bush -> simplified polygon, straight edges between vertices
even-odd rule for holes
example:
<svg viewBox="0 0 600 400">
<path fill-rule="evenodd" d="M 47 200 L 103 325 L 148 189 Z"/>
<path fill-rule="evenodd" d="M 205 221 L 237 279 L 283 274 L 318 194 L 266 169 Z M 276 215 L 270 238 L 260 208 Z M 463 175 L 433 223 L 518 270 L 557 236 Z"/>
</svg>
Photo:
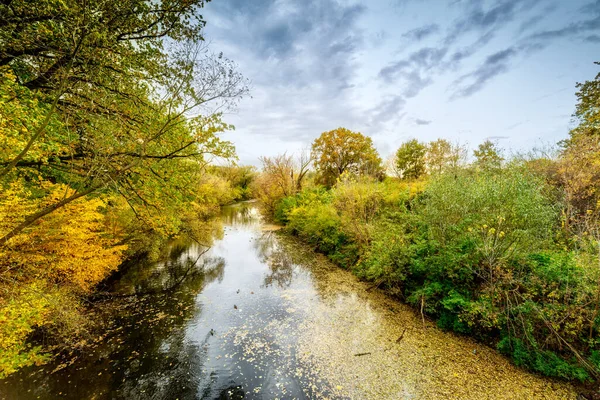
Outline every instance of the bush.
<svg viewBox="0 0 600 400">
<path fill-rule="evenodd" d="M 426 188 L 418 211 L 422 216 L 425 223 L 430 227 L 432 239 L 444 244 L 473 241 L 488 263 L 497 263 L 516 252 L 525 253 L 531 250 L 544 247 L 552 237 L 552 230 L 558 222 L 558 206 L 552 204 L 545 194 L 547 187 L 543 180 L 516 167 L 495 174 L 467 171 L 457 174 L 444 174 L 433 180 Z"/>
<path fill-rule="evenodd" d="M 512 358 L 516 364 L 550 376 L 584 381 L 598 374 L 600 357 L 600 314 L 598 300 L 600 274 L 597 255 L 584 252 L 573 252 L 561 242 L 560 198 L 543 177 L 513 163 L 503 169 L 482 172 L 474 169 L 439 174 L 415 191 L 406 183 L 390 179 L 380 182 L 343 177 L 330 192 L 322 189 L 308 190 L 279 201 L 274 215 L 289 229 L 340 265 L 352 268 L 357 275 L 402 298 L 436 319 L 440 328 L 498 343 L 498 349 Z"/>
<path fill-rule="evenodd" d="M 355 273 L 360 277 L 375 282 L 378 286 L 382 286 L 397 295 L 401 294 L 404 282 L 408 276 L 410 264 L 415 255 L 415 249 L 412 244 L 413 234 L 411 230 L 411 215 L 405 210 L 394 211 L 386 210 L 374 226 L 371 243 L 366 249 L 359 262 L 354 269 Z"/>
<path fill-rule="evenodd" d="M 359 179 L 343 176 L 332 191 L 333 197 L 333 204 L 339 215 L 341 220 L 343 230 L 348 233 L 357 244 L 361 247 L 366 247 L 370 242 L 373 232 L 375 218 L 378 214 L 384 200 L 384 185 L 372 179 L 364 178 Z"/>
<path fill-rule="evenodd" d="M 517 338 L 505 337 L 498 343 L 497 347 L 500 352 L 510 357 L 517 366 L 528 368 L 547 376 L 571 380 L 574 379 L 584 382 L 591 379 L 587 371 L 577 363 L 577 360 L 573 359 L 567 361 L 561 358 L 551 351 L 543 351 L 526 345 L 522 340 Z"/>
</svg>

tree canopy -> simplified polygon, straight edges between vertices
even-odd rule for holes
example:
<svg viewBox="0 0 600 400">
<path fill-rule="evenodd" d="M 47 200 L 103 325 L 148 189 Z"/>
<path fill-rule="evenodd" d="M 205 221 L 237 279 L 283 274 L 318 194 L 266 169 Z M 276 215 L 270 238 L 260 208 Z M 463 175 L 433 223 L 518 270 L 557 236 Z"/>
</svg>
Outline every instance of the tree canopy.
<svg viewBox="0 0 600 400">
<path fill-rule="evenodd" d="M 427 146 L 415 139 L 412 139 L 402 144 L 398 150 L 397 150 L 394 162 L 396 171 L 398 176 L 405 179 L 416 179 L 422 176 L 426 171 L 426 158 Z"/>
<path fill-rule="evenodd" d="M 320 182 L 329 187 L 333 186 L 339 176 L 346 172 L 359 175 L 368 175 L 379 177 L 382 175 L 381 159 L 373 145 L 372 139 L 358 132 L 354 132 L 341 127 L 334 130 L 322 133 L 312 144 L 312 154 L 319 178 Z"/>
<path fill-rule="evenodd" d="M 482 143 L 475 149 L 473 153 L 476 158 L 475 164 L 480 168 L 484 170 L 495 169 L 500 168 L 504 159 L 501 154 L 501 150 L 499 148 L 497 144 L 490 140 L 487 140 Z"/>
<path fill-rule="evenodd" d="M 20 224 L 0 238 L 4 243 L 39 218 L 82 196 L 101 191 L 110 191 L 123 196 L 132 207 L 156 209 L 161 196 L 171 191 L 175 196 L 166 195 L 172 200 L 186 195 L 188 170 L 204 166 L 209 156 L 230 157 L 234 154 L 232 145 L 219 139 L 218 134 L 232 127 L 222 121 L 220 111 L 230 107 L 248 91 L 245 82 L 232 63 L 220 54 L 214 55 L 202 44 L 203 19 L 200 13 L 204 1 L 165 0 L 156 2 L 142 0 L 90 2 L 44 0 L 32 6 L 31 1 L 17 0 L 0 5 L 0 12 L 7 15 L 0 30 L 0 97 L 11 100 L 0 105 L 2 135 L 0 139 L 0 178 L 5 184 L 26 175 L 39 174 L 45 179 L 63 183 L 74 189 L 70 196 L 26 216 Z"/>
<path fill-rule="evenodd" d="M 427 162 L 427 168 L 430 173 L 441 173 L 449 169 L 456 168 L 464 161 L 466 154 L 466 149 L 462 146 L 458 144 L 454 145 L 445 139 L 439 139 L 430 142 L 427 146 L 426 160 Z"/>
<path fill-rule="evenodd" d="M 574 115 L 579 120 L 579 125 L 570 133 L 573 135 L 579 134 L 592 135 L 596 135 L 600 134 L 600 73 L 598 73 L 594 79 L 577 84 L 578 91 L 576 94 L 578 101 Z M 600 65 L 600 61 L 594 64 Z"/>
<path fill-rule="evenodd" d="M 235 64 L 219 53 L 212 53 L 203 42 L 202 0 L 9 0 L 0 2 L 0 354 L 0 376 L 46 359 L 47 345 L 31 347 L 27 338 L 42 328 L 46 337 L 59 337 L 62 344 L 82 333 L 80 322 L 67 326 L 69 321 L 79 321 L 81 297 L 86 295 L 127 257 L 143 253 L 154 258 L 169 238 L 185 233 L 196 241 L 201 235 L 205 221 L 222 205 L 243 194 L 224 178 L 215 174 L 209 163 L 215 158 L 235 159 L 233 144 L 221 139 L 221 132 L 234 128 L 222 120 L 222 113 L 231 109 L 248 91 L 245 79 L 237 72 Z"/>
</svg>

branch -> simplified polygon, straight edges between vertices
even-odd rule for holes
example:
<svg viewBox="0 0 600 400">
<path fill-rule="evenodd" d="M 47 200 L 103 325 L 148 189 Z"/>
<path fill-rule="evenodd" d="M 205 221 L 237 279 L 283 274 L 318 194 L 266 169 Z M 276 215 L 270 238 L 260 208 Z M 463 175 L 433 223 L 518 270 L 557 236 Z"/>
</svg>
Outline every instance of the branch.
<svg viewBox="0 0 600 400">
<path fill-rule="evenodd" d="M 58 91 L 50 109 L 41 125 L 37 129 L 35 134 L 31 137 L 24 149 L 13 159 L 13 161 L 0 172 L 0 179 L 4 178 L 10 170 L 14 168 L 19 161 L 24 157 L 37 139 L 44 133 L 46 128 L 50 121 L 59 101 L 65 90 L 66 78 L 62 83 Z M 73 59 L 78 52 L 85 36 L 85 31 L 81 37 L 74 51 L 67 70 L 71 68 Z M 0 239 L 0 245 L 3 243 Z"/>
<path fill-rule="evenodd" d="M 33 136 L 30 138 L 25 147 L 0 173 L 0 179 L 4 178 L 8 173 L 12 169 L 20 162 L 30 149 L 35 142 L 44 132 L 46 128 L 50 122 L 52 116 L 55 110 L 62 93 L 59 92 L 56 97 L 42 124 L 37 128 Z"/>
<path fill-rule="evenodd" d="M 81 192 L 77 192 L 70 196 L 58 202 L 48 206 L 41 210 L 29 216 L 20 224 L 0 239 L 0 246 L 5 246 L 9 240 L 21 232 L 36 221 L 43 217 L 60 208 L 61 208 L 70 203 L 99 189 L 99 186 L 93 186 Z"/>
</svg>

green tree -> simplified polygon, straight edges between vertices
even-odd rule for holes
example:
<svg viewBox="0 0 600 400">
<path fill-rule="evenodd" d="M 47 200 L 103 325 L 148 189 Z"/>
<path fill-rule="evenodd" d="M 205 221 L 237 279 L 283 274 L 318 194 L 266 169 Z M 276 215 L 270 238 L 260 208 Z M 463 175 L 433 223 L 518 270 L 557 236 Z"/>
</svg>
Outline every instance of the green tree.
<svg viewBox="0 0 600 400">
<path fill-rule="evenodd" d="M 337 128 L 337 129 L 323 133 L 312 143 L 312 154 L 320 181 L 325 185 L 329 187 L 333 186 L 336 182 L 339 176 L 345 173 L 349 173 L 359 175 L 368 175 L 376 177 L 381 177 L 383 172 L 381 164 L 382 162 L 373 144 L 372 139 L 358 132 L 354 132 L 344 128 Z"/>
<path fill-rule="evenodd" d="M 497 169 L 501 167 L 504 159 L 501 154 L 501 151 L 497 144 L 490 140 L 486 140 L 478 146 L 478 148 L 474 151 L 474 155 L 476 158 L 475 165 L 484 170 L 488 170 Z"/>
<path fill-rule="evenodd" d="M 417 179 L 423 175 L 426 171 L 426 158 L 427 146 L 415 139 L 409 141 L 402 144 L 396 153 L 395 162 L 395 169 L 398 176 L 404 179 Z"/>
<path fill-rule="evenodd" d="M 125 197 L 131 206 L 159 210 L 161 201 L 183 200 L 191 196 L 188 181 L 191 169 L 203 169 L 211 156 L 232 157 L 234 147 L 218 138 L 218 133 L 232 127 L 221 121 L 219 110 L 227 109 L 248 91 L 245 82 L 232 63 L 221 55 L 213 55 L 203 47 L 201 33 L 204 22 L 199 13 L 204 1 L 167 0 L 154 2 L 141 0 L 89 2 L 43 0 L 32 7 L 28 0 L 16 0 L 0 5 L 0 13 L 7 16 L 0 27 L 1 97 L 11 99 L 10 105 L 0 105 L 2 120 L 9 120 L 0 134 L 0 146 L 13 149 L 0 155 L 0 183 L 6 184 L 27 174 L 41 174 L 44 178 L 64 183 L 76 190 L 69 196 L 23 217 L 23 221 L 0 239 L 1 245 L 40 218 L 81 197 L 103 191 L 111 191 Z"/>
<path fill-rule="evenodd" d="M 571 135 L 583 134 L 588 135 L 596 135 L 600 134 L 600 73 L 598 73 L 594 79 L 582 83 L 578 83 L 577 87 L 579 90 L 576 94 L 578 101 L 574 115 L 578 120 L 579 124 L 571 133 Z M 600 65 L 600 61 L 594 64 Z"/>
<path fill-rule="evenodd" d="M 438 139 L 427 144 L 426 158 L 427 170 L 431 173 L 441 173 L 449 169 L 458 167 L 464 160 L 466 151 L 461 145 L 452 145 L 447 139 Z"/>
<path fill-rule="evenodd" d="M 0 374 L 49 359 L 47 343 L 71 345 L 86 326 L 80 299 L 119 265 L 126 256 L 143 252 L 155 254 L 168 237 L 183 233 L 197 241 L 207 229 L 206 221 L 222 204 L 233 200 L 234 192 L 229 182 L 208 173 L 207 166 L 214 157 L 235 158 L 233 145 L 219 138 L 221 132 L 232 128 L 222 120 L 220 112 L 230 109 L 247 91 L 245 82 L 231 61 L 218 54 L 212 54 L 203 44 L 202 0 L 114 0 L 92 1 L 66 0 L 0 0 L 0 327 Z M 46 343 L 34 347 L 27 341 L 38 329 L 43 329 Z"/>
</svg>

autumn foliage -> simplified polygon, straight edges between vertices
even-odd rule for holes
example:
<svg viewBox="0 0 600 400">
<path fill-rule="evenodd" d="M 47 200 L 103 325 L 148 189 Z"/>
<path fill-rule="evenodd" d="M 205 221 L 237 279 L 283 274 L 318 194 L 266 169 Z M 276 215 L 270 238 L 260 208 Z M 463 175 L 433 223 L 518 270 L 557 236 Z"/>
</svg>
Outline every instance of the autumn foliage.
<svg viewBox="0 0 600 400">
<path fill-rule="evenodd" d="M 381 182 L 363 173 L 360 168 L 345 170 L 336 169 L 346 142 L 340 138 L 345 130 L 331 131 L 315 141 L 317 170 L 327 188 L 314 186 L 282 199 L 275 206 L 274 216 L 292 233 L 297 235 L 338 264 L 415 307 L 422 316 L 435 319 L 439 327 L 492 343 L 518 365 L 549 376 L 586 382 L 600 379 L 600 137 L 597 132 L 600 74 L 595 80 L 578 85 L 580 101 L 575 114 L 580 123 L 556 153 L 543 152 L 505 157 L 497 143 L 487 140 L 474 149 L 470 163 L 466 156 L 466 149 L 441 139 L 428 143 L 411 140 L 401 145 L 388 169 L 395 174 Z"/>
<path fill-rule="evenodd" d="M 212 217 L 222 205 L 249 194 L 247 178 L 233 181 L 210 166 L 214 158 L 235 161 L 234 146 L 219 136 L 233 127 L 223 121 L 221 112 L 230 109 L 248 91 L 243 77 L 235 71 L 233 63 L 219 54 L 213 54 L 203 45 L 201 9 L 204 1 L 120 1 L 82 2 L 45 0 L 34 2 L 19 0 L 0 3 L 0 102 L 0 377 L 28 365 L 44 362 L 56 351 L 69 347 L 86 333 L 86 297 L 128 257 L 144 254 L 154 258 L 167 241 L 180 235 L 197 236 L 206 220 Z M 32 340 L 41 335 L 45 342 Z"/>
<path fill-rule="evenodd" d="M 51 330 L 60 330 L 66 319 L 78 318 L 75 314 L 79 306 L 74 296 L 86 294 L 121 263 L 127 246 L 117 244 L 119 233 L 110 231 L 102 210 L 107 205 L 101 198 L 87 200 L 83 199 L 71 203 L 37 222 L 35 228 L 13 238 L 8 245 L 0 248 L 0 271 L 2 278 L 0 285 L 0 320 L 4 321 L 0 330 L 1 368 L 4 374 L 9 373 L 22 366 L 46 360 L 40 347 L 30 347 L 26 340 L 34 330 L 44 326 Z M 44 182 L 38 183 L 48 191 L 48 195 L 41 198 L 35 198 L 32 192 L 19 182 L 15 182 L 0 194 L 0 234 L 4 233 L 20 222 L 27 212 L 69 195 L 69 186 Z"/>
<path fill-rule="evenodd" d="M 351 131 L 345 128 L 339 128 L 334 130 L 322 133 L 312 144 L 312 154 L 316 168 L 319 182 L 329 187 L 333 186 L 341 175 L 345 173 L 381 177 L 383 172 L 381 164 L 381 160 L 374 146 L 371 138 L 360 133 Z"/>
</svg>

